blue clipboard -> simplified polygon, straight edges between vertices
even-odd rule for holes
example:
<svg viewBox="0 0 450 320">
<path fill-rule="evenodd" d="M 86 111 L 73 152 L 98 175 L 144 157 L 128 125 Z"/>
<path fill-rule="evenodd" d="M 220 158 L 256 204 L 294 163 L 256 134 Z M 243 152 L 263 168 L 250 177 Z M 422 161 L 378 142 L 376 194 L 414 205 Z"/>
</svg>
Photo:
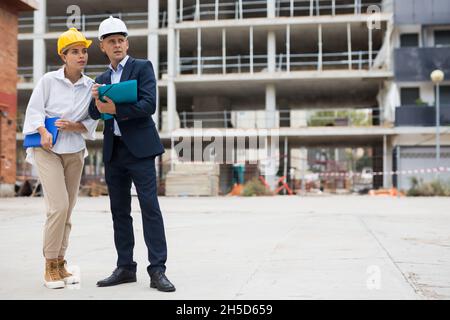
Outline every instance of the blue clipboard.
<svg viewBox="0 0 450 320">
<path fill-rule="evenodd" d="M 99 94 L 99 98 L 102 102 L 106 102 L 102 97 L 106 96 L 111 99 L 114 103 L 118 104 L 125 103 L 137 103 L 137 80 L 129 80 L 127 81 L 121 82 L 114 84 L 107 85 L 101 86 L 98 89 Z M 104 120 L 112 119 L 113 115 L 105 113 L 102 113 L 100 117 Z"/>
<path fill-rule="evenodd" d="M 26 135 L 24 139 L 23 146 L 24 148 L 35 147 L 41 147 L 41 136 L 38 132 L 34 134 Z M 58 133 L 58 127 L 55 126 L 55 122 L 59 119 L 61 118 L 57 117 L 54 117 L 52 118 L 46 118 L 45 121 L 45 127 L 52 135 L 53 141 L 52 141 L 54 146 L 55 144 L 57 139 Z"/>
</svg>

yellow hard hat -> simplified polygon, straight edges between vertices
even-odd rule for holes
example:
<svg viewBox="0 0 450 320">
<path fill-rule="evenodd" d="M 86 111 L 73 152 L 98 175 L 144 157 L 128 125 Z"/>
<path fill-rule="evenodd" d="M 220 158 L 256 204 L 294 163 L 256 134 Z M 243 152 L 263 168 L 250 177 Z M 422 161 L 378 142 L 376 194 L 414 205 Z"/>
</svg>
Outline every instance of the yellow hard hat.
<svg viewBox="0 0 450 320">
<path fill-rule="evenodd" d="M 75 28 L 70 28 L 70 29 L 63 33 L 59 36 L 57 44 L 57 48 L 58 54 L 62 53 L 64 49 L 73 44 L 78 43 L 85 46 L 87 49 L 92 44 L 92 40 L 87 40 L 84 35 Z"/>
</svg>

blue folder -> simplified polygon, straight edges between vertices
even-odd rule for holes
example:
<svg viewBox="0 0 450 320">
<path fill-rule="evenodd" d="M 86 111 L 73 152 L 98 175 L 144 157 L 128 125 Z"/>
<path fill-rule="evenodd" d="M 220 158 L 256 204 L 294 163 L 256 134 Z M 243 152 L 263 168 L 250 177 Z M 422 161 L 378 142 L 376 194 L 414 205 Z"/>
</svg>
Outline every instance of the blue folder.
<svg viewBox="0 0 450 320">
<path fill-rule="evenodd" d="M 101 86 L 98 89 L 99 94 L 99 98 L 102 102 L 106 102 L 102 97 L 106 96 L 112 100 L 115 104 L 126 103 L 137 103 L 137 80 L 129 80 L 127 81 L 121 82 L 114 84 L 107 85 Z M 112 114 L 102 113 L 100 117 L 104 120 L 107 120 L 113 118 Z"/>
<path fill-rule="evenodd" d="M 41 147 L 41 137 L 39 133 L 35 133 L 35 134 L 26 135 L 24 139 L 23 146 L 24 148 L 33 147 Z M 55 126 L 55 121 L 59 119 L 59 117 L 54 117 L 52 118 L 46 118 L 45 121 L 45 127 L 52 135 L 53 141 L 52 141 L 54 146 L 55 144 L 57 139 L 58 133 L 58 127 Z"/>
</svg>

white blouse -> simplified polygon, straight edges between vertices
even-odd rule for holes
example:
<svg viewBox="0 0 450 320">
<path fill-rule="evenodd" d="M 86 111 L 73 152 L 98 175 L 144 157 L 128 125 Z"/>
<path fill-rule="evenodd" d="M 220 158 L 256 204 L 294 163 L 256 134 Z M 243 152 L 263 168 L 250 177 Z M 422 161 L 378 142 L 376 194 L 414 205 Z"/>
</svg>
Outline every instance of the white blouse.
<svg viewBox="0 0 450 320">
<path fill-rule="evenodd" d="M 56 71 L 46 73 L 38 82 L 30 98 L 26 111 L 23 129 L 23 134 L 26 135 L 36 133 L 38 128 L 44 125 L 46 117 L 57 117 L 75 122 L 80 122 L 86 127 L 87 131 L 83 133 L 64 131 L 59 131 L 57 140 L 51 150 L 58 154 L 75 153 L 85 149 L 85 158 L 88 154 L 86 148 L 85 139 L 95 140 L 95 131 L 98 124 L 98 120 L 94 120 L 89 117 L 88 109 L 91 98 L 91 88 L 95 81 L 84 75 L 74 84 L 64 76 L 64 67 Z M 33 163 L 33 148 L 27 148 L 27 162 Z"/>
</svg>

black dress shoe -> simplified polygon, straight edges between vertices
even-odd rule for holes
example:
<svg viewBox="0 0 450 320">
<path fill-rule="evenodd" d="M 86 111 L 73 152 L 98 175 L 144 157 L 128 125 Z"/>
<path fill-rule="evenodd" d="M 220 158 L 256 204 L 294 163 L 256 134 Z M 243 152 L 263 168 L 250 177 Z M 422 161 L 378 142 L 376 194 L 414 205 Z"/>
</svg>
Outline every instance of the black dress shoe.
<svg viewBox="0 0 450 320">
<path fill-rule="evenodd" d="M 162 271 L 155 271 L 151 276 L 151 280 L 150 287 L 158 289 L 159 291 L 168 292 L 173 292 L 176 290 L 175 287 L 168 279 Z"/>
<path fill-rule="evenodd" d="M 98 287 L 102 287 L 113 286 L 125 283 L 136 282 L 136 273 L 132 271 L 122 268 L 117 268 L 113 271 L 112 275 L 105 279 L 98 281 L 97 284 Z"/>
</svg>

